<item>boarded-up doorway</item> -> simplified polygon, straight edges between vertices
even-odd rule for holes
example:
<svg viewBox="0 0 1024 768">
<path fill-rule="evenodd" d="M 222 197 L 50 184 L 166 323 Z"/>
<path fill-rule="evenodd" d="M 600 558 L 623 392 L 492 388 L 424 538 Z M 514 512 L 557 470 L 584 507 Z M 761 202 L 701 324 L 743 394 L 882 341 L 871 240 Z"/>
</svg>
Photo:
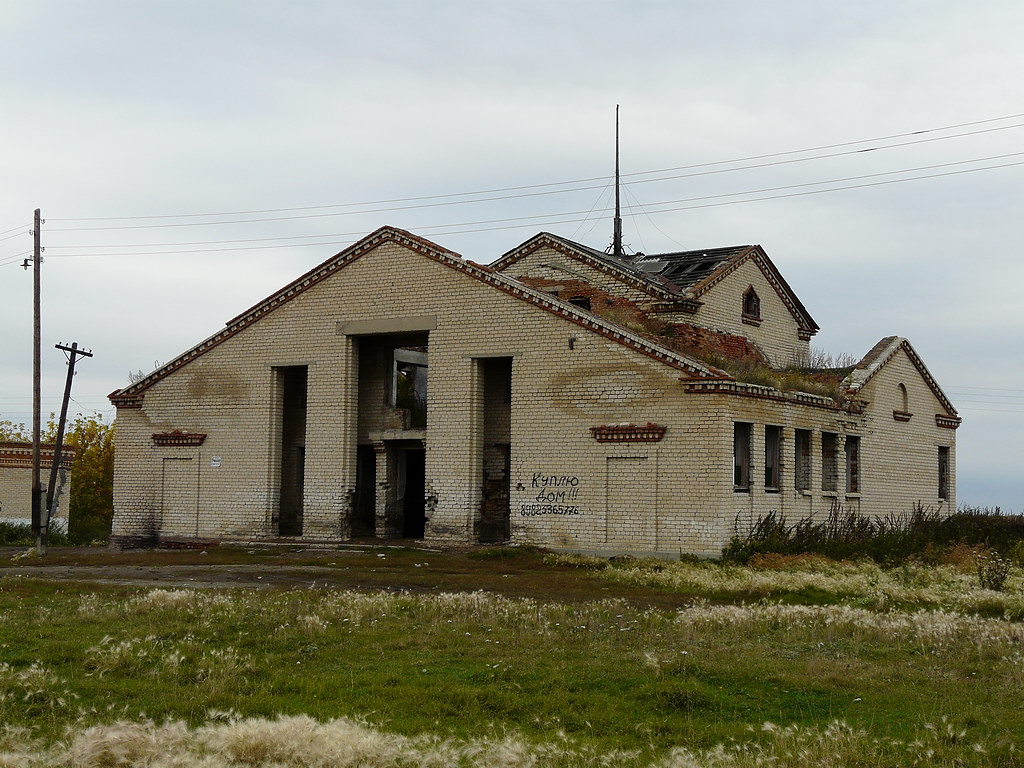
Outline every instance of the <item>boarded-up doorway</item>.
<svg viewBox="0 0 1024 768">
<path fill-rule="evenodd" d="M 198 464 L 190 457 L 172 457 L 162 459 L 161 484 L 161 514 L 160 537 L 193 537 L 198 535 L 199 519 L 198 496 Z"/>
<path fill-rule="evenodd" d="M 606 492 L 607 496 L 606 543 L 632 548 L 645 547 L 656 549 L 657 525 L 656 486 L 656 462 L 648 457 L 608 457 L 606 461 Z"/>
</svg>

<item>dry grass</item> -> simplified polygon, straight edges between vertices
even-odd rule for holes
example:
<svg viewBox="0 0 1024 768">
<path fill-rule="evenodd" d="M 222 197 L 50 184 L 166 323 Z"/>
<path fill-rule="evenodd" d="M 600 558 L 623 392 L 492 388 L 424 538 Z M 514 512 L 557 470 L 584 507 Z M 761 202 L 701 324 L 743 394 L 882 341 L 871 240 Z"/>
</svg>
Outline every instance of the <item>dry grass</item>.
<svg viewBox="0 0 1024 768">
<path fill-rule="evenodd" d="M 611 566 L 606 559 L 569 555 L 551 555 L 548 562 L 592 569 L 601 579 L 637 586 L 653 586 L 693 594 L 754 600 L 802 595 L 830 602 L 838 601 L 879 610 L 911 606 L 1024 619 L 1024 572 L 1017 567 L 1010 571 L 1002 592 L 980 588 L 976 574 L 959 566 L 929 566 L 912 564 L 886 569 L 871 561 L 834 561 L 815 556 L 768 556 L 761 561 L 762 568 L 727 564 L 628 560 Z"/>
<path fill-rule="evenodd" d="M 183 722 L 124 721 L 79 729 L 51 746 L 32 740 L 24 729 L 8 729 L 0 734 L 0 765 L 6 768 L 473 768 L 585 768 L 765 768 L 821 768 L 825 766 L 871 766 L 878 768 L 912 765 L 959 768 L 1012 765 L 990 758 L 990 746 L 969 739 L 967 731 L 945 722 L 924 725 L 912 740 L 881 740 L 837 720 L 821 728 L 781 727 L 765 722 L 749 739 L 701 750 L 679 745 L 668 750 L 596 751 L 562 735 L 548 742 L 534 742 L 515 732 L 494 732 L 476 739 L 452 739 L 430 734 L 409 737 L 383 731 L 359 719 L 341 718 L 322 722 L 306 716 L 267 718 L 240 718 L 229 713 L 193 729 Z"/>
</svg>

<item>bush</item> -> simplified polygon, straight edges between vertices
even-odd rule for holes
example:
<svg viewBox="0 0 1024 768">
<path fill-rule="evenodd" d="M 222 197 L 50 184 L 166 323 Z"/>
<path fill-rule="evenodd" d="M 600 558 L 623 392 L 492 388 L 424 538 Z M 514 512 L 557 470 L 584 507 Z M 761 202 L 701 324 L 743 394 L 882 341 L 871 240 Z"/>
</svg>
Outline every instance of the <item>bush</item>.
<svg viewBox="0 0 1024 768">
<path fill-rule="evenodd" d="M 1003 592 L 1010 571 L 1011 561 L 994 553 L 978 554 L 976 562 L 980 588 Z"/>
<path fill-rule="evenodd" d="M 31 547 L 35 545 L 35 537 L 32 532 L 30 523 L 20 523 L 0 522 L 0 546 L 22 546 Z M 48 541 L 50 545 L 60 546 L 68 544 L 68 538 L 65 533 L 51 529 L 48 536 Z"/>
<path fill-rule="evenodd" d="M 945 518 L 936 511 L 918 505 L 908 515 L 891 514 L 883 518 L 873 518 L 835 505 L 825 518 L 806 517 L 790 524 L 784 516 L 773 511 L 759 518 L 747 535 L 733 537 L 722 553 L 724 560 L 748 564 L 755 556 L 768 554 L 787 555 L 815 554 L 838 560 L 868 558 L 877 562 L 892 564 L 912 559 L 930 563 L 951 562 L 968 565 L 979 550 L 990 551 L 1003 558 L 1015 559 L 1024 555 L 1024 515 L 1003 515 L 998 507 L 994 510 L 964 507 Z"/>
</svg>

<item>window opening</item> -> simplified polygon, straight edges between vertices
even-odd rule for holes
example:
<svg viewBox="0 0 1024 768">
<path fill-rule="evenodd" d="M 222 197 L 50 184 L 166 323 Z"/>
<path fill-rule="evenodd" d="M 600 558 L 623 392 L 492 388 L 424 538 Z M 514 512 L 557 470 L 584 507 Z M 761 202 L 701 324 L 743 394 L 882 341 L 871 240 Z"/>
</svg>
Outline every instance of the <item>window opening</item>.
<svg viewBox="0 0 1024 768">
<path fill-rule="evenodd" d="M 569 303 L 587 311 L 591 311 L 592 306 L 590 298 L 585 296 L 574 296 L 569 299 Z"/>
<path fill-rule="evenodd" d="M 822 470 L 821 487 L 823 491 L 837 491 L 837 456 L 838 434 L 823 432 L 821 436 L 822 447 L 821 466 Z"/>
<path fill-rule="evenodd" d="M 778 426 L 765 426 L 765 490 L 770 491 L 778 491 L 781 485 L 781 438 L 782 428 Z"/>
<path fill-rule="evenodd" d="M 811 451 L 811 434 L 810 430 L 796 429 L 795 434 L 795 485 L 797 490 L 810 490 Z"/>
<path fill-rule="evenodd" d="M 846 493 L 860 493 L 860 488 L 859 468 L 860 464 L 860 437 L 856 436 L 847 436 L 845 444 L 846 474 Z"/>
<path fill-rule="evenodd" d="M 748 423 L 736 422 L 734 426 L 734 490 L 738 492 L 747 492 L 750 488 L 750 477 L 751 437 L 752 425 Z"/>
<path fill-rule="evenodd" d="M 951 497 L 949 491 L 950 450 L 949 446 L 938 446 L 938 499 L 947 500 Z"/>
<path fill-rule="evenodd" d="M 407 410 L 409 414 L 409 426 L 413 429 L 426 429 L 427 415 L 428 366 L 428 356 L 425 348 L 404 347 L 395 349 L 392 382 L 392 405 L 397 408 Z"/>
<path fill-rule="evenodd" d="M 759 297 L 751 286 L 743 296 L 742 315 L 751 319 L 761 319 L 761 310 Z"/>
</svg>

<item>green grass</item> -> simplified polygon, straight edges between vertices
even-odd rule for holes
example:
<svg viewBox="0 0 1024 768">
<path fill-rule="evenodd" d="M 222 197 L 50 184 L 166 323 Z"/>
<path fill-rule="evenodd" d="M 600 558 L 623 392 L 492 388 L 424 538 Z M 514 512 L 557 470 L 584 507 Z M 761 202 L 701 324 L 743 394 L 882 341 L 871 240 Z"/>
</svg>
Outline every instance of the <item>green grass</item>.
<svg viewBox="0 0 1024 768">
<path fill-rule="evenodd" d="M 299 753 L 309 744 L 350 738 L 413 752 L 405 760 L 363 757 L 351 765 L 529 765 L 654 765 L 682 746 L 698 755 L 692 765 L 747 766 L 762 749 L 785 765 L 819 765 L 835 752 L 851 765 L 904 766 L 911 755 L 935 750 L 930 765 L 1023 765 L 1012 741 L 1024 728 L 1019 700 L 1024 678 L 1024 625 L 996 609 L 1021 600 L 1024 582 L 1015 570 L 1006 593 L 979 592 L 970 572 L 922 565 L 887 570 L 870 563 L 839 563 L 807 558 L 776 563 L 773 570 L 693 562 L 605 561 L 502 549 L 463 554 L 399 550 L 350 554 L 237 552 L 105 554 L 55 551 L 43 564 L 148 564 L 190 572 L 204 564 L 317 565 L 316 581 L 361 589 L 155 590 L 51 581 L 15 575 L 0 579 L 0 723 L 0 765 L 63 765 L 64 755 L 79 755 L 69 765 L 143 765 L 111 759 L 110 742 L 128 738 L 134 750 L 211 750 L 225 739 L 264 739 Z M 737 743 L 726 763 L 699 752 Z M 350 764 L 318 755 L 282 765 Z M 442 741 L 459 756 L 424 757 Z M 490 592 L 451 592 L 473 582 L 493 586 Z M 519 758 L 478 755 L 484 741 L 488 750 L 513 751 Z M 4 748 L 28 757 L 4 763 Z M 765 721 L 797 730 L 760 729 Z"/>
<path fill-rule="evenodd" d="M 946 715 L 959 737 L 941 737 L 951 765 L 1021 765 L 1007 735 L 1024 733 L 1019 693 L 1024 680 L 1024 627 L 1019 623 L 963 611 L 935 612 L 927 590 L 955 593 L 959 583 L 950 573 L 924 571 L 910 575 L 863 574 L 864 566 L 803 563 L 803 570 L 823 577 L 800 592 L 779 572 L 763 572 L 710 565 L 634 563 L 605 569 L 586 559 L 542 559 L 538 553 L 459 555 L 390 551 L 385 555 L 310 554 L 310 562 L 332 562 L 339 578 L 421 583 L 415 593 L 327 589 L 251 590 L 151 590 L 6 577 L 0 583 L 0 716 L 7 726 L 28 726 L 48 744 L 118 720 L 184 721 L 194 728 L 210 727 L 211 709 L 244 718 L 308 715 L 323 723 L 339 718 L 364 718 L 394 738 L 500 739 L 506 729 L 534 747 L 564 733 L 578 751 L 606 756 L 617 750 L 635 750 L 637 766 L 667 757 L 672 748 L 709 749 L 726 742 L 774 744 L 822 733 L 837 718 L 864 732 L 854 752 L 882 749 L 873 740 L 913 742 L 939 732 L 921 730 Z M 431 592 L 428 585 L 459 583 L 483 568 L 512 593 L 546 583 L 549 600 L 493 594 Z M 848 582 L 862 585 L 873 579 L 921 587 L 876 611 Z M 775 578 L 787 603 L 744 604 Z M 906 753 L 887 746 L 869 765 L 904 765 Z M 598 598 L 606 584 L 623 596 L 615 600 L 580 599 L 582 585 Z M 811 730 L 750 733 L 764 721 Z M 663 608 L 683 591 L 685 609 Z M 719 604 L 692 600 L 693 594 L 714 597 Z M 189 553 L 176 563 L 211 558 Z M 973 751 L 973 742 L 985 743 L 985 754 Z M 414 567 L 428 557 L 431 567 Z"/>
</svg>

